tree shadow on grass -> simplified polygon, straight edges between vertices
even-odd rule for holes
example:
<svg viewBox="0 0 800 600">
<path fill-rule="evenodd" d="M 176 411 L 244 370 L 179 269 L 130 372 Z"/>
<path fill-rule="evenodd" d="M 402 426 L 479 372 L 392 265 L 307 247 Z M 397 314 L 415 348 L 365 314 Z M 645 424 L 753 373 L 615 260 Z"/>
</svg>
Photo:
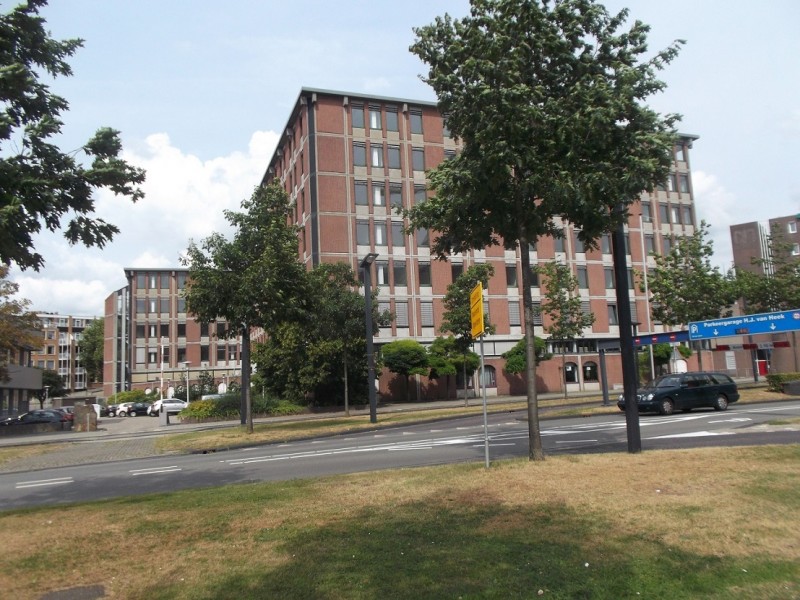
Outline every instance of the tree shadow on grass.
<svg viewBox="0 0 800 600">
<path fill-rule="evenodd" d="M 545 598 L 646 598 L 747 597 L 748 587 L 771 582 L 796 582 L 800 573 L 794 563 L 748 558 L 745 565 L 724 557 L 691 553 L 665 544 L 645 533 L 630 538 L 615 534 L 610 525 L 588 514 L 580 514 L 559 504 L 520 508 L 463 499 L 443 499 L 365 510 L 359 517 L 299 530 L 291 526 L 254 531 L 254 540 L 268 553 L 277 552 L 284 560 L 278 568 L 266 566 L 258 556 L 243 556 L 230 575 L 208 581 L 187 596 L 185 587 L 155 586 L 141 597 L 362 599 L 537 598 L 541 589 Z"/>
</svg>

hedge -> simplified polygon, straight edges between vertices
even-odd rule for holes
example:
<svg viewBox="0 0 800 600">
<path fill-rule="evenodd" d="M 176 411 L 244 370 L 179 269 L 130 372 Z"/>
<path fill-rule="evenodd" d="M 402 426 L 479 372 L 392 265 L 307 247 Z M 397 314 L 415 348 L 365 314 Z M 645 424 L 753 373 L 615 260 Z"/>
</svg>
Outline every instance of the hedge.
<svg viewBox="0 0 800 600">
<path fill-rule="evenodd" d="M 776 392 L 783 392 L 783 388 L 784 384 L 792 381 L 796 381 L 800 380 L 800 373 L 795 372 L 793 373 L 782 373 L 770 374 L 765 377 L 768 383 L 768 390 Z"/>
</svg>

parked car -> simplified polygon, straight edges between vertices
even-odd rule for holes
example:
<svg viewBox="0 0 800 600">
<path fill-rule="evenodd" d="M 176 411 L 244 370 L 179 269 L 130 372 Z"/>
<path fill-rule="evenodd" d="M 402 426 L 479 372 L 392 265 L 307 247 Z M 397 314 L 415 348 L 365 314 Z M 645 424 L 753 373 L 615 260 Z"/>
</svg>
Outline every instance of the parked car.
<svg viewBox="0 0 800 600">
<path fill-rule="evenodd" d="M 116 416 L 119 408 L 119 404 L 111 404 L 106 407 L 106 416 L 112 417 Z"/>
<path fill-rule="evenodd" d="M 158 416 L 160 412 L 162 405 L 168 414 L 177 414 L 189 405 L 185 402 L 177 398 L 164 398 L 166 399 L 157 400 L 149 406 L 148 414 L 152 416 Z"/>
<path fill-rule="evenodd" d="M 712 372 L 688 372 L 660 376 L 637 391 L 637 403 L 639 412 L 658 412 L 663 415 L 670 415 L 676 410 L 688 412 L 695 408 L 710 407 L 720 411 L 726 410 L 729 404 L 735 402 L 740 398 L 736 383 L 727 374 Z M 626 404 L 624 395 L 620 394 L 617 405 L 624 412 Z"/>
<path fill-rule="evenodd" d="M 148 411 L 149 403 L 143 402 L 128 402 L 120 405 L 120 406 L 117 412 L 117 416 L 128 416 L 132 417 L 146 415 Z"/>
<path fill-rule="evenodd" d="M 66 423 L 70 422 L 65 413 L 55 409 L 44 409 L 42 410 L 36 410 L 25 413 L 16 417 L 9 417 L 0 421 L 0 425 L 7 426 L 43 423 Z"/>
<path fill-rule="evenodd" d="M 67 418 L 67 420 L 72 421 L 74 421 L 74 408 L 72 407 L 63 407 L 59 408 L 53 409 L 63 413 Z"/>
</svg>

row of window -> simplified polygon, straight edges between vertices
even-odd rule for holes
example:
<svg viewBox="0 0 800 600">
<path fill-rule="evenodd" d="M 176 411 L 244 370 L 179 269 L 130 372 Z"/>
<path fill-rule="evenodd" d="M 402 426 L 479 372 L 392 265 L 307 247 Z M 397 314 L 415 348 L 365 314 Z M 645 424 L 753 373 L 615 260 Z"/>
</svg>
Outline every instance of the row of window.
<svg viewBox="0 0 800 600">
<path fill-rule="evenodd" d="M 383 131 L 385 126 L 385 131 L 399 132 L 399 125 L 400 121 L 398 107 L 390 105 L 383 107 L 379 104 L 373 103 L 366 105 L 359 103 L 351 103 L 351 124 L 354 129 L 369 129 L 375 131 Z M 410 108 L 408 112 L 410 133 L 423 135 L 423 125 L 422 110 L 418 108 Z M 449 132 L 445 130 L 445 135 L 449 137 Z"/>
<path fill-rule="evenodd" d="M 358 245 L 365 246 L 390 246 L 398 248 L 405 248 L 406 237 L 403 231 L 404 225 L 402 221 L 391 221 L 388 227 L 386 221 L 374 221 L 371 228 L 369 220 L 357 220 L 356 225 L 356 240 Z M 429 234 L 427 229 L 418 229 L 416 233 L 417 243 L 417 247 L 429 247 Z M 370 238 L 370 228 L 373 234 L 372 245 Z M 391 240 L 386 236 L 389 231 L 391 232 Z"/>
<path fill-rule="evenodd" d="M 170 327 L 170 323 L 137 323 L 135 327 L 135 337 L 138 339 L 150 338 L 152 340 L 156 338 L 160 339 L 169 340 L 171 336 L 169 335 Z M 225 339 L 226 325 L 223 321 L 215 324 L 215 334 L 218 339 Z M 186 323 L 176 323 L 176 337 L 186 337 Z M 208 323 L 200 323 L 200 337 L 209 337 L 211 328 Z"/>
<path fill-rule="evenodd" d="M 360 167 L 383 168 L 387 165 L 389 169 L 401 169 L 401 151 L 400 146 L 394 145 L 387 145 L 385 154 L 383 144 L 370 142 L 368 151 L 366 142 L 357 142 L 353 141 L 353 166 Z M 420 172 L 425 171 L 425 148 L 413 147 L 411 151 L 411 156 L 412 170 Z"/>
<path fill-rule="evenodd" d="M 370 198 L 373 206 L 386 206 L 388 196 L 388 203 L 392 208 L 404 206 L 403 197 L 403 185 L 397 182 L 375 181 L 368 182 L 364 180 L 356 180 L 354 183 L 354 190 L 355 204 L 359 206 L 368 206 Z M 414 185 L 414 203 L 417 204 L 424 202 L 427 198 L 425 185 Z"/>
<path fill-rule="evenodd" d="M 162 365 L 160 360 L 162 353 L 161 349 L 138 347 L 136 350 L 136 361 L 137 365 L 148 365 L 161 367 Z M 234 344 L 217 344 L 216 349 L 216 355 L 217 363 L 229 362 L 238 360 L 238 345 Z M 178 347 L 172 352 L 166 347 L 163 356 L 163 366 L 167 366 L 171 365 L 180 366 L 180 363 L 186 362 L 187 350 L 185 347 Z M 200 362 L 209 362 L 209 358 L 211 351 L 209 345 L 200 345 Z"/>
<path fill-rule="evenodd" d="M 165 297 L 151 298 L 136 298 L 136 314 L 169 314 L 172 300 L 170 295 Z M 179 296 L 176 298 L 177 306 L 177 313 L 186 313 L 186 302 L 185 298 Z"/>
<path fill-rule="evenodd" d="M 668 176 L 666 181 L 657 185 L 657 190 L 661 191 L 678 192 L 685 194 L 690 193 L 690 185 L 688 173 L 673 173 Z"/>
</svg>

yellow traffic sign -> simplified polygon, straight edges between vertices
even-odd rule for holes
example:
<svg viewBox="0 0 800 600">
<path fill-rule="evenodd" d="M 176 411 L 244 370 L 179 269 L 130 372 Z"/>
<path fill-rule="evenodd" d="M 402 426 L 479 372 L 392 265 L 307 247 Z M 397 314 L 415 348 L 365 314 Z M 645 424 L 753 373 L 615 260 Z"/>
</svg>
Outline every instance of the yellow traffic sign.
<svg viewBox="0 0 800 600">
<path fill-rule="evenodd" d="M 484 334 L 484 320 L 483 297 L 483 291 L 482 284 L 480 281 L 473 289 L 470 294 L 471 333 L 473 338 L 477 338 Z"/>
</svg>

